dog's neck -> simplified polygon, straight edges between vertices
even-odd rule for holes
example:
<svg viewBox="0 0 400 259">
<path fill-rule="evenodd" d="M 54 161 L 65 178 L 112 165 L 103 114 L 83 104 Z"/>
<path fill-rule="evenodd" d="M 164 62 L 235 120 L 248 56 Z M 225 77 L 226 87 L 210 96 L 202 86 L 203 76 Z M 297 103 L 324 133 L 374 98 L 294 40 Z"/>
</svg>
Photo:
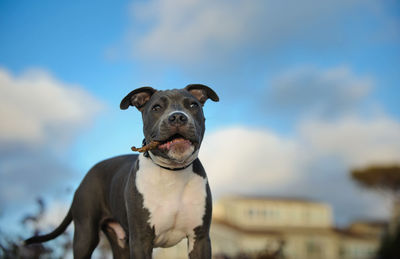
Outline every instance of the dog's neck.
<svg viewBox="0 0 400 259">
<path fill-rule="evenodd" d="M 197 157 L 199 152 L 197 150 L 194 152 L 187 158 L 181 163 L 171 163 L 171 160 L 161 157 L 155 155 L 150 151 L 145 153 L 144 156 L 147 157 L 153 161 L 153 163 L 162 168 L 169 170 L 177 171 L 178 170 L 182 170 L 190 166 Z"/>
</svg>

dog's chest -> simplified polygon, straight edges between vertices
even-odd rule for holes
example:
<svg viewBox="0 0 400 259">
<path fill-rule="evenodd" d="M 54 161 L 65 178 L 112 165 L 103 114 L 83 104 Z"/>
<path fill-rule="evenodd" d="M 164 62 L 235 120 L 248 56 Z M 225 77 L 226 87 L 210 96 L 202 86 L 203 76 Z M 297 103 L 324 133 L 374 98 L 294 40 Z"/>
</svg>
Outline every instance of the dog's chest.
<svg viewBox="0 0 400 259">
<path fill-rule="evenodd" d="M 194 235 L 194 229 L 202 224 L 203 217 L 205 213 L 206 191 L 206 179 L 194 173 L 191 166 L 183 170 L 174 171 L 163 169 L 156 165 L 149 159 L 141 156 L 139 162 L 139 169 L 136 175 L 136 184 L 138 191 L 143 195 L 143 205 L 150 213 L 150 217 L 148 222 L 155 230 L 155 246 L 162 247 L 166 247 L 173 246 L 185 237 Z"/>
</svg>

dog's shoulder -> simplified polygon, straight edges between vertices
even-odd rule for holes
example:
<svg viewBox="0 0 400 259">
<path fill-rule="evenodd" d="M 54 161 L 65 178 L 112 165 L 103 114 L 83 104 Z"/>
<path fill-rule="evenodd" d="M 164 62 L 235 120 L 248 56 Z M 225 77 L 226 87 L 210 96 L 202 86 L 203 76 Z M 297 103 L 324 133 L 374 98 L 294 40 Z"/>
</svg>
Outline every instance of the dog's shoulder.
<svg viewBox="0 0 400 259">
<path fill-rule="evenodd" d="M 129 169 L 133 166 L 134 166 L 136 162 L 138 159 L 138 155 L 134 154 L 130 154 L 132 155 L 122 155 L 110 158 L 99 162 L 95 165 L 93 167 L 91 170 L 100 171 L 111 172 L 109 171 L 115 172 L 122 169 L 124 170 Z"/>
<path fill-rule="evenodd" d="M 204 168 L 202 164 L 199 159 L 200 158 L 198 158 L 193 161 L 193 172 L 198 175 L 202 177 L 203 178 L 207 178 L 207 176 Z"/>
<path fill-rule="evenodd" d="M 87 174 L 83 180 L 82 183 L 89 181 L 90 182 L 96 181 L 105 182 L 111 182 L 111 179 L 118 175 L 126 175 L 135 165 L 139 155 L 133 154 L 131 155 L 123 155 L 110 158 L 99 162 L 92 167 Z"/>
</svg>

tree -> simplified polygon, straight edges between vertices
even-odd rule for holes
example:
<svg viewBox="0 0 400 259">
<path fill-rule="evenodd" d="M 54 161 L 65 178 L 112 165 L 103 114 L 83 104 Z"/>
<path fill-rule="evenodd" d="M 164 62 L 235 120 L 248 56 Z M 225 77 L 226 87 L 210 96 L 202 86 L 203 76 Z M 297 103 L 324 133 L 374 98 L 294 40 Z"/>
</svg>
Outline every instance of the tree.
<svg viewBox="0 0 400 259">
<path fill-rule="evenodd" d="M 363 186 L 366 187 L 384 191 L 389 192 L 398 197 L 400 193 L 400 166 L 398 165 L 384 166 L 374 165 L 366 168 L 356 169 L 352 170 L 351 174 L 353 179 Z"/>
<path fill-rule="evenodd" d="M 368 167 L 359 169 L 355 169 L 351 171 L 351 175 L 353 179 L 361 185 L 365 187 L 377 190 L 381 192 L 389 194 L 393 202 L 393 217 L 391 221 L 393 229 L 397 229 L 397 224 L 399 223 L 400 211 L 400 165 L 392 165 L 388 166 L 382 165 L 373 165 Z"/>
<path fill-rule="evenodd" d="M 377 255 L 377 259 L 389 259 L 400 258 L 400 185 L 400 165 L 394 165 L 386 166 L 384 165 L 374 165 L 364 168 L 355 169 L 351 171 L 352 179 L 359 183 L 361 186 L 379 191 L 390 195 L 393 202 L 392 218 L 389 225 L 389 232 L 385 234 L 382 240 L 380 248 Z"/>
<path fill-rule="evenodd" d="M 19 258 L 24 259 L 60 258 L 65 258 L 72 246 L 71 237 L 69 232 L 65 232 L 60 239 L 54 243 L 57 246 L 53 246 L 46 244 L 34 244 L 26 246 L 22 245 L 22 241 L 24 238 L 19 236 L 12 236 L 12 234 L 3 232 L 0 228 L 0 258 L 9 259 Z M 39 223 L 42 220 L 46 210 L 46 204 L 42 198 L 37 198 L 38 211 L 35 213 L 25 215 L 21 221 L 22 226 L 27 229 L 31 229 L 31 235 L 37 235 L 43 232 Z M 25 238 L 29 235 L 28 233 Z"/>
</svg>

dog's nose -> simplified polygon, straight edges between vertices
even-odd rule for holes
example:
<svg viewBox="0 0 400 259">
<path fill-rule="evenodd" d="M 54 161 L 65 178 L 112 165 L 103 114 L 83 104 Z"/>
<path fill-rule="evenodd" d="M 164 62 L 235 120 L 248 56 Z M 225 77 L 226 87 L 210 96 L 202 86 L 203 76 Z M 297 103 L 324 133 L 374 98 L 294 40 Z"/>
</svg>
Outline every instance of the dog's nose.
<svg viewBox="0 0 400 259">
<path fill-rule="evenodd" d="M 186 124 L 188 119 L 186 115 L 184 113 L 180 112 L 173 112 L 168 118 L 169 123 L 173 125 L 182 125 Z"/>
</svg>

